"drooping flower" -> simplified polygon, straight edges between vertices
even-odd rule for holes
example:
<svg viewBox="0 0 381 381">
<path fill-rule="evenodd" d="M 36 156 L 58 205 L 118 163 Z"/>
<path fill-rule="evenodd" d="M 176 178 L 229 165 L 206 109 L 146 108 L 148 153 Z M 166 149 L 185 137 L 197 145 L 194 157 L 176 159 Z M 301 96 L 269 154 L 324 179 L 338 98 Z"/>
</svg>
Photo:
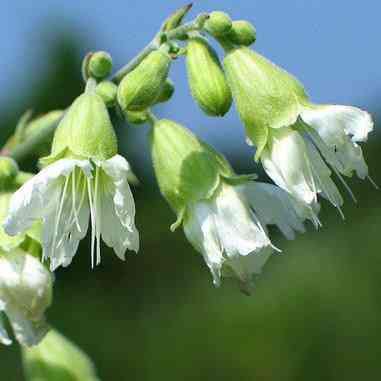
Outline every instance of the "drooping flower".
<svg viewBox="0 0 381 381">
<path fill-rule="evenodd" d="M 172 230 L 182 225 L 186 236 L 191 243 L 202 255 L 212 274 L 214 283 L 217 287 L 222 277 L 234 277 L 238 279 L 243 289 L 247 291 L 253 275 L 259 273 L 274 249 L 266 231 L 266 225 L 277 225 L 288 238 L 293 239 L 295 231 L 304 232 L 303 220 L 309 218 L 308 211 L 298 207 L 298 203 L 284 191 L 272 185 L 254 182 L 255 176 L 237 176 L 223 156 L 197 138 L 188 130 L 169 120 L 155 121 L 151 135 L 151 145 L 152 157 L 156 175 L 161 191 L 178 217 L 176 223 L 172 226 Z"/>
<path fill-rule="evenodd" d="M 331 170 L 335 173 L 351 193 L 342 176 L 352 176 L 354 172 L 362 179 L 370 176 L 359 143 L 366 141 L 368 133 L 373 130 L 373 121 L 368 113 L 355 107 L 319 105 L 311 103 L 302 85 L 292 76 L 257 53 L 245 47 L 226 46 L 226 55 L 224 61 L 224 66 L 240 117 L 245 125 L 248 143 L 256 146 L 256 160 L 261 159 L 266 172 L 278 185 L 302 201 L 310 205 L 313 211 L 319 192 L 340 210 L 343 200 L 335 184 L 331 178 Z"/>
<path fill-rule="evenodd" d="M 139 243 L 139 236 L 134 223 L 135 209 L 133 197 L 127 179 L 132 174 L 128 163 L 122 156 L 117 154 L 117 141 L 104 101 L 92 89 L 78 97 L 67 112 L 57 128 L 53 141 L 52 154 L 41 161 L 47 166 L 17 191 L 11 198 L 9 214 L 4 226 L 6 232 L 11 236 L 27 230 L 35 220 L 42 220 L 42 237 L 43 259 L 49 258 L 51 271 L 60 266 L 68 266 L 76 252 L 80 241 L 86 235 L 90 218 L 92 227 L 91 252 L 91 264 L 100 264 L 100 238 L 115 251 L 119 258 L 124 259 L 126 249 L 138 251 Z"/>
<path fill-rule="evenodd" d="M 10 338 L 1 323 L 1 312 L 5 313 L 9 320 L 14 332 L 16 338 L 22 345 L 32 346 L 38 344 L 49 330 L 44 314 L 46 309 L 50 306 L 52 299 L 52 275 L 41 263 L 38 259 L 20 249 L 14 249 L 10 252 L 5 252 L 0 250 L 0 342 L 6 345 L 12 344 Z"/>
</svg>

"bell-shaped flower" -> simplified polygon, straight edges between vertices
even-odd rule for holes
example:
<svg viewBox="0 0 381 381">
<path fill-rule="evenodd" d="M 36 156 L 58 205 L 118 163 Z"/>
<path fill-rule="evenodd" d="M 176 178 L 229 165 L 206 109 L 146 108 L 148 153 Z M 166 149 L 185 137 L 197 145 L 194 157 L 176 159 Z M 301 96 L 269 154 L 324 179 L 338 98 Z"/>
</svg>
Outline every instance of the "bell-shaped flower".
<svg viewBox="0 0 381 381">
<path fill-rule="evenodd" d="M 128 162 L 121 156 L 117 154 L 117 140 L 104 102 L 92 89 L 78 97 L 66 113 L 55 133 L 51 155 L 41 161 L 45 166 L 39 173 L 21 187 L 11 198 L 9 213 L 3 229 L 11 236 L 27 230 L 35 220 L 42 220 L 42 237 L 43 259 L 50 259 L 51 271 L 60 266 L 68 266 L 76 252 L 80 241 L 86 235 L 90 219 L 92 228 L 91 239 L 91 264 L 100 264 L 100 238 L 123 260 L 127 249 L 138 251 L 139 243 L 139 236 L 134 223 L 135 213 L 134 201 L 127 179 L 132 175 Z"/>
<path fill-rule="evenodd" d="M 259 274 L 262 268 L 275 248 L 268 237 L 266 225 L 277 225 L 288 238 L 293 239 L 295 231 L 304 232 L 303 222 L 308 217 L 308 211 L 298 207 L 298 203 L 286 192 L 272 185 L 253 182 L 254 176 L 236 176 L 226 159 L 212 148 L 199 140 L 188 130 L 170 120 L 161 120 L 154 123 L 151 135 L 151 150 L 156 176 L 162 193 L 176 213 L 178 218 L 172 229 L 182 225 L 186 236 L 196 250 L 201 253 L 213 276 L 214 284 L 218 286 L 222 277 L 234 277 L 238 279 L 244 291 L 247 291 L 254 274 Z"/>
<path fill-rule="evenodd" d="M 6 331 L 1 323 L 1 312 L 5 313 L 9 320 L 14 332 L 16 338 L 22 345 L 31 346 L 38 344 L 48 331 L 49 327 L 46 322 L 44 314 L 46 309 L 50 306 L 52 299 L 52 275 L 38 259 L 20 249 L 15 249 L 8 253 L 0 250 L 0 342 L 7 345 L 11 343 Z"/>
<path fill-rule="evenodd" d="M 322 193 L 335 206 L 340 209 L 343 200 L 331 177 L 331 170 L 336 173 L 345 186 L 350 191 L 341 175 L 350 176 L 355 172 L 362 179 L 369 177 L 368 169 L 358 142 L 366 141 L 368 133 L 373 130 L 373 122 L 371 116 L 366 112 L 354 107 L 340 106 L 321 106 L 311 103 L 301 83 L 295 78 L 260 55 L 246 47 L 227 45 L 224 66 L 228 81 L 231 88 L 240 117 L 245 125 L 248 143 L 257 146 L 256 159 L 261 159 L 266 171 L 278 185 L 309 205 L 312 211 L 316 205 L 318 193 Z"/>
</svg>

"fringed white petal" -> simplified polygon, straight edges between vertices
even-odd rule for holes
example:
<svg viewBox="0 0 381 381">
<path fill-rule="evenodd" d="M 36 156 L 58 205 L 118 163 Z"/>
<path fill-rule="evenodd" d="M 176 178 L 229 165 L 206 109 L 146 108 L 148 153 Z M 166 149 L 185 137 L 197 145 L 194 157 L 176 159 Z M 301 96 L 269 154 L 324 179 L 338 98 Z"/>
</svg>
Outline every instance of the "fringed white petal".
<svg viewBox="0 0 381 381">
<path fill-rule="evenodd" d="M 139 234 L 135 226 L 135 206 L 133 196 L 128 181 L 128 176 L 130 169 L 128 162 L 121 155 L 117 155 L 108 160 L 98 164 L 104 172 L 106 176 L 101 175 L 100 182 L 101 188 L 97 202 L 97 213 L 101 213 L 98 217 L 101 225 L 100 230 L 103 239 L 108 246 L 112 247 L 118 256 L 123 260 L 127 249 L 137 252 L 139 249 Z"/>
<path fill-rule="evenodd" d="M 184 224 L 184 230 L 188 239 L 198 251 L 202 253 L 206 262 L 212 273 L 215 285 L 219 286 L 221 276 L 238 278 L 242 284 L 246 285 L 250 283 L 253 275 L 259 273 L 273 250 L 271 243 L 259 221 L 251 211 L 245 198 L 238 189 L 229 185 L 222 184 L 214 197 L 210 200 L 196 203 L 188 209 Z"/>
<path fill-rule="evenodd" d="M 203 256 L 205 261 L 211 272 L 213 278 L 213 282 L 216 287 L 220 286 L 221 278 L 221 269 L 225 260 L 223 256 L 223 249 L 220 242 L 215 221 L 215 216 L 212 205 L 207 202 L 199 202 L 189 208 L 187 216 L 184 223 L 184 231 L 187 238 L 197 251 L 199 251 Z"/>
<path fill-rule="evenodd" d="M 370 114 L 356 107 L 332 105 L 327 105 L 325 106 L 315 106 L 312 108 L 305 108 L 301 114 L 302 119 L 310 126 L 317 129 L 322 137 L 332 134 L 332 129 L 334 130 L 333 134 L 340 129 L 344 131 L 347 135 L 351 137 L 353 142 L 366 142 L 369 133 L 373 131 L 374 127 L 374 122 Z"/>
<path fill-rule="evenodd" d="M 286 238 L 291 240 L 295 238 L 295 232 L 299 232 L 303 233 L 305 230 L 304 224 L 305 216 L 300 214 L 297 204 L 301 203 L 287 192 L 276 186 L 269 184 L 254 182 L 249 182 L 243 186 L 242 189 L 256 214 L 261 222 L 265 225 L 276 225 L 285 236 Z"/>
<path fill-rule="evenodd" d="M 314 130 L 325 144 L 320 144 L 319 148 L 329 164 L 336 168 L 342 175 L 351 176 L 354 170 L 360 179 L 365 179 L 368 175 L 368 168 L 363 155 L 362 149 L 357 143 L 366 141 L 368 134 L 374 129 L 374 123 L 370 115 L 366 112 L 355 107 L 337 106 L 315 106 L 317 107 L 305 109 L 301 115 L 304 122 Z M 314 140 L 318 140 L 315 136 Z"/>
<path fill-rule="evenodd" d="M 89 175 L 91 175 L 91 165 L 88 161 L 84 161 L 67 159 L 62 159 L 46 167 L 14 193 L 10 202 L 8 217 L 4 225 L 7 234 L 12 235 L 22 232 L 30 228 L 33 222 L 37 219 L 43 218 L 55 209 L 57 193 L 61 190 L 65 183 L 65 179 L 72 173 L 73 169 L 77 166 Z"/>
<path fill-rule="evenodd" d="M 86 160 L 80 160 L 62 159 L 50 165 L 41 171 L 17 191 L 11 199 L 8 217 L 4 225 L 5 231 L 9 234 L 13 235 L 28 229 L 35 220 L 43 220 L 42 236 L 43 258 L 51 258 L 51 270 L 55 269 L 62 264 L 68 264 L 75 253 L 80 239 L 86 235 L 88 215 L 87 200 L 81 199 L 81 195 L 76 194 L 80 185 L 75 183 L 76 173 L 78 180 L 82 178 L 82 189 L 86 186 L 83 179 L 92 177 L 92 164 Z M 82 227 L 77 222 L 78 215 L 82 216 L 81 221 Z"/>
<path fill-rule="evenodd" d="M 272 130 L 271 136 L 271 140 L 268 147 L 264 149 L 261 158 L 264 169 L 276 184 L 294 196 L 308 204 L 313 204 L 316 200 L 317 189 L 309 160 L 305 142 L 300 134 L 290 128 L 284 128 L 276 130 Z"/>
</svg>

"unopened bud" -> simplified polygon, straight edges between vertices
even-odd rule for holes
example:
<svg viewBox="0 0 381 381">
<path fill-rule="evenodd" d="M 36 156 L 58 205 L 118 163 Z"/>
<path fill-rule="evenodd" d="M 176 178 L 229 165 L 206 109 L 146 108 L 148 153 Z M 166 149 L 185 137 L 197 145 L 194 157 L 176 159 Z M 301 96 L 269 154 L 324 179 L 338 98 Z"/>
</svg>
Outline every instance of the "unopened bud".
<svg viewBox="0 0 381 381">
<path fill-rule="evenodd" d="M 243 20 L 233 21 L 231 32 L 230 30 L 229 34 L 229 38 L 232 43 L 239 45 L 249 46 L 256 41 L 256 29 L 252 24 L 247 21 Z"/>
<path fill-rule="evenodd" d="M 113 82 L 109 81 L 103 81 L 97 85 L 96 90 L 97 95 L 99 95 L 103 100 L 107 107 L 111 107 L 115 105 L 117 96 L 117 87 Z"/>
<path fill-rule="evenodd" d="M 121 82 L 118 89 L 118 102 L 123 111 L 139 111 L 147 108 L 154 104 L 160 95 L 165 84 L 168 74 L 171 62 L 171 58 L 166 51 L 160 49 L 151 53 L 132 71 L 125 76 Z"/>
<path fill-rule="evenodd" d="M 96 78 L 101 79 L 105 78 L 111 73 L 112 67 L 112 59 L 109 53 L 103 51 L 99 51 L 92 54 L 89 60 L 88 65 L 88 70 L 90 75 Z"/>
<path fill-rule="evenodd" d="M 217 54 L 204 38 L 200 37 L 194 37 L 189 40 L 186 59 L 188 79 L 192 95 L 200 107 L 207 115 L 214 116 L 224 116 L 229 110 L 232 103 L 232 96 L 219 60 Z"/>
<path fill-rule="evenodd" d="M 209 18 L 205 23 L 205 29 L 212 35 L 217 37 L 222 36 L 226 34 L 231 30 L 232 26 L 232 21 L 229 15 L 223 12 L 219 11 L 215 11 L 210 13 Z"/>
<path fill-rule="evenodd" d="M 172 97 L 175 91 L 175 88 L 173 82 L 169 79 L 167 79 L 164 84 L 161 92 L 159 96 L 156 100 L 155 103 L 164 103 L 170 100 Z"/>
</svg>

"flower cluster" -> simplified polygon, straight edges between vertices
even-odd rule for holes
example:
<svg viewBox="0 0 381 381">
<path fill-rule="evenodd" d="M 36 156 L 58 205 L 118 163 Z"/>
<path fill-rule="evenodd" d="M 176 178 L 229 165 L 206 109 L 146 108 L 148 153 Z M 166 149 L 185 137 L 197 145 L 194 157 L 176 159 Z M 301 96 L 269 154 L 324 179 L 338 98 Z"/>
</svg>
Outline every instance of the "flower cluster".
<svg viewBox="0 0 381 381">
<path fill-rule="evenodd" d="M 193 23 L 181 24 L 190 7 L 184 7 L 170 17 L 149 47 L 118 73 L 108 79 L 112 69 L 111 56 L 104 52 L 89 53 L 83 62 L 83 76 L 86 82 L 85 90 L 66 111 L 47 115 L 31 122 L 23 121 L 24 141 L 15 135 L 12 145 L 27 147 L 30 130 L 50 129 L 57 124 L 49 155 L 40 159 L 40 172 L 34 176 L 22 173 L 11 159 L 3 158 L 0 162 L 0 311 L 7 315 L 19 341 L 26 345 L 36 345 L 48 331 L 43 314 L 51 302 L 52 272 L 71 263 L 91 224 L 91 268 L 101 262 L 101 240 L 123 261 L 127 251 L 139 252 L 139 234 L 135 225 L 135 206 L 130 184 L 137 181 L 127 160 L 118 153 L 117 138 L 110 116 L 111 110 L 130 124 L 150 123 L 149 140 L 153 166 L 160 191 L 177 217 L 170 230 L 182 227 L 187 240 L 202 256 L 211 273 L 214 285 L 219 286 L 222 278 L 235 278 L 244 292 L 249 293 L 254 275 L 259 274 L 272 253 L 280 251 L 272 242 L 268 227 L 275 226 L 290 240 L 305 230 L 306 220 L 319 227 L 320 196 L 324 197 L 342 214 L 343 198 L 334 180 L 335 175 L 354 198 L 345 178 L 355 174 L 361 179 L 371 179 L 360 145 L 373 129 L 373 121 L 368 113 L 355 107 L 313 104 L 299 81 L 250 48 L 257 38 L 255 28 L 245 20 L 234 21 L 222 11 L 199 15 Z M 246 132 L 248 144 L 256 149 L 255 160 L 260 162 L 274 184 L 259 182 L 255 174 L 237 174 L 224 156 L 183 126 L 168 119 L 157 119 L 152 112 L 152 107 L 171 98 L 175 88 L 168 76 L 174 59 L 184 55 L 192 97 L 203 112 L 210 117 L 223 117 L 235 105 Z M 30 360 L 45 353 L 51 342 L 64 342 L 60 335 L 53 333 L 33 352 L 25 352 Z M 224 54 L 222 62 L 210 42 L 213 37 L 222 47 Z M 0 321 L 0 342 L 9 344 L 10 340 Z"/>
</svg>

